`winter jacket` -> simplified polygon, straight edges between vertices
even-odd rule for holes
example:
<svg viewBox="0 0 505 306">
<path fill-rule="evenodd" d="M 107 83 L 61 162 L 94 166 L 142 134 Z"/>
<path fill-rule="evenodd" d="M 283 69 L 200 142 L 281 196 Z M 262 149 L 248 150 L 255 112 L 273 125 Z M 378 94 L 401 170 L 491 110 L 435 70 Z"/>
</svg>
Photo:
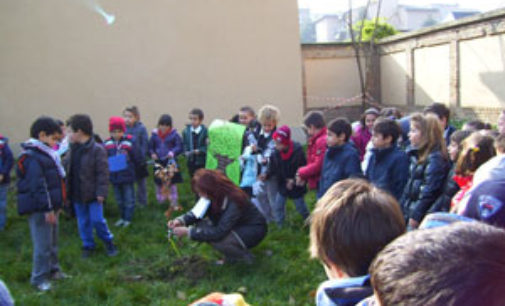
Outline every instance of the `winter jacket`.
<svg viewBox="0 0 505 306">
<path fill-rule="evenodd" d="M 365 174 L 369 181 L 378 187 L 390 192 L 397 200 L 400 200 L 404 188 L 409 176 L 409 169 L 410 161 L 408 156 L 394 144 L 391 147 L 383 149 L 377 149 L 375 148 L 371 150 L 372 153 Z"/>
<path fill-rule="evenodd" d="M 64 163 L 67 174 L 67 189 L 71 201 L 83 204 L 91 203 L 97 200 L 97 196 L 106 198 L 108 194 L 109 170 L 107 154 L 103 146 L 91 139 L 83 144 L 72 144 L 69 153 L 65 156 Z M 75 192 L 72 191 L 73 180 L 79 188 L 78 196 L 74 196 Z M 73 160 L 72 155 L 77 153 L 77 149 L 79 152 L 79 158 Z M 72 167 L 73 162 L 78 163 Z M 77 169 L 76 173 L 71 169 Z"/>
<path fill-rule="evenodd" d="M 104 146 L 107 152 L 107 155 L 109 159 L 109 178 L 111 183 L 115 185 L 122 184 L 134 183 L 136 179 L 135 171 L 136 167 L 139 163 L 138 156 L 135 151 L 135 145 L 133 141 L 133 137 L 129 135 L 128 136 L 124 136 L 118 141 L 113 140 L 115 139 L 109 138 L 104 142 Z M 124 169 L 115 171 L 111 168 L 112 160 L 119 157 L 121 155 L 125 155 L 125 162 Z"/>
<path fill-rule="evenodd" d="M 144 161 L 147 156 L 148 150 L 148 135 L 145 125 L 138 121 L 131 126 L 126 126 L 126 135 L 131 135 L 133 138 L 134 146 L 138 157 L 140 161 Z"/>
<path fill-rule="evenodd" d="M 16 172 L 18 178 L 17 185 L 18 193 L 17 195 L 18 209 L 19 214 L 28 214 L 38 212 L 42 212 L 55 211 L 61 208 L 64 200 L 63 189 L 63 177 L 59 172 L 54 159 L 45 152 L 35 146 L 28 144 L 22 144 L 23 151 L 18 160 Z"/>
<path fill-rule="evenodd" d="M 453 178 L 454 174 L 454 168 L 452 168 L 447 176 L 446 181 L 445 179 L 443 191 L 439 197 L 436 200 L 429 210 L 427 214 L 438 212 L 448 212 L 450 208 L 452 199 L 460 189 L 460 188 Z"/>
<path fill-rule="evenodd" d="M 10 183 L 10 172 L 13 166 L 14 162 L 13 154 L 12 153 L 9 147 L 8 143 L 8 139 L 4 137 L 0 133 L 0 174 L 3 175 L 3 179 L 4 180 L 0 181 L 0 185 L 2 184 L 6 184 Z"/>
<path fill-rule="evenodd" d="M 207 145 L 208 132 L 206 127 L 204 125 L 200 125 L 200 130 L 196 138 L 197 139 L 196 143 L 192 140 L 194 139 L 192 130 L 191 125 L 187 125 L 182 135 L 183 142 L 184 152 L 192 152 L 195 150 L 199 151 L 198 155 L 193 153 L 189 154 L 187 160 L 188 166 L 196 167 L 200 166 L 201 167 L 205 166 L 206 161 Z"/>
<path fill-rule="evenodd" d="M 319 181 L 322 167 L 327 146 L 326 139 L 327 130 L 325 126 L 320 132 L 310 138 L 308 142 L 307 153 L 307 165 L 298 169 L 298 174 L 301 179 L 307 181 L 309 189 L 316 189 Z"/>
<path fill-rule="evenodd" d="M 296 172 L 299 167 L 306 165 L 306 159 L 304 151 L 300 144 L 293 142 L 293 151 L 291 155 L 287 160 L 283 160 L 279 151 L 275 150 L 271 158 L 271 161 L 267 176 L 276 178 L 278 183 L 279 193 L 283 196 L 294 199 L 302 197 L 307 191 L 306 187 L 305 185 L 301 187 L 294 184 L 292 189 L 288 191 L 286 184 L 288 179 L 295 180 Z"/>
<path fill-rule="evenodd" d="M 355 305 L 364 299 L 373 294 L 373 289 L 370 282 L 370 275 L 364 276 L 329 280 L 322 283 L 319 287 L 316 294 L 316 306 L 330 306 L 332 305 L 345 306 Z"/>
<path fill-rule="evenodd" d="M 358 152 L 352 143 L 348 142 L 340 146 L 329 147 L 325 153 L 318 192 L 318 198 L 322 197 L 331 186 L 338 181 L 352 177 L 358 177 L 363 175 L 361 170 L 359 156 Z"/>
<path fill-rule="evenodd" d="M 449 164 L 448 159 L 444 158 L 440 150 L 435 150 L 429 154 L 424 163 L 418 164 L 418 150 L 410 148 L 407 153 L 410 157 L 411 161 L 409 173 L 409 179 L 405 187 L 400 203 L 401 203 L 406 220 L 411 218 L 420 223 L 424 217 L 441 194 L 442 194 L 446 178 L 449 171 Z"/>
<path fill-rule="evenodd" d="M 181 137 L 178 134 L 176 129 L 172 129 L 166 137 L 162 138 L 157 128 L 152 131 L 151 137 L 149 141 L 149 151 L 150 155 L 156 154 L 160 160 L 166 160 L 169 158 L 169 154 L 172 153 L 173 157 L 175 157 L 181 153 L 183 149 Z"/>
<path fill-rule="evenodd" d="M 366 152 L 366 147 L 372 136 L 369 130 L 365 127 L 364 127 L 360 124 L 351 137 L 351 139 L 356 146 L 357 150 L 358 149 L 360 161 L 362 161 Z"/>
<path fill-rule="evenodd" d="M 266 235 L 267 231 L 267 227 L 266 220 L 254 205 L 249 202 L 245 207 L 239 207 L 236 203 L 229 201 L 225 198 L 224 203 L 219 211 L 215 211 L 209 208 L 205 216 L 210 220 L 211 224 L 203 221 L 201 222 L 195 217 L 191 211 L 177 218 L 187 226 L 194 225 L 190 228 L 189 235 L 190 239 L 197 241 L 210 242 L 216 242 L 225 238 L 230 232 L 234 232 L 240 239 L 243 244 L 247 248 L 252 248 L 261 242 Z"/>
<path fill-rule="evenodd" d="M 449 146 L 450 142 L 450 138 L 453 133 L 458 130 L 454 127 L 455 126 L 449 125 L 445 128 L 444 133 L 444 135 L 443 135 L 446 142 L 446 146 Z"/>
</svg>

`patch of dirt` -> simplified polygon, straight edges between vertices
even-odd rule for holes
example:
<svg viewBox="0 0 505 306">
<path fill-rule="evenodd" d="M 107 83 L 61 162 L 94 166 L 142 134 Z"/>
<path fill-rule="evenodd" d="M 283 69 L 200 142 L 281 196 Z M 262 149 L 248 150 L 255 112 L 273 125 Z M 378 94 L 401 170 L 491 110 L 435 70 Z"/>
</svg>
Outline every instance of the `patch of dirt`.
<svg viewBox="0 0 505 306">
<path fill-rule="evenodd" d="M 207 264 L 205 260 L 201 257 L 194 255 L 190 256 L 186 256 L 179 258 L 175 260 L 169 265 L 160 268 L 155 271 L 150 275 L 147 275 L 147 278 L 153 280 L 172 280 L 178 277 L 183 277 L 195 283 L 199 280 L 207 275 Z"/>
</svg>

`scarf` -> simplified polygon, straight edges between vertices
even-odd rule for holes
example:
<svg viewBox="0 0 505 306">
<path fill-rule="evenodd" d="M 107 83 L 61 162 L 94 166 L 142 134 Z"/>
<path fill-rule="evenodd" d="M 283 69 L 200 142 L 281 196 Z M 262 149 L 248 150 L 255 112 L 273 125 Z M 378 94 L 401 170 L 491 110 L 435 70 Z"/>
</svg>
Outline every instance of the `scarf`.
<svg viewBox="0 0 505 306">
<path fill-rule="evenodd" d="M 285 151 L 280 151 L 280 155 L 282 160 L 287 160 L 291 157 L 293 153 L 294 145 L 293 141 L 290 140 L 288 147 L 289 148 Z"/>
<path fill-rule="evenodd" d="M 168 130 L 167 131 L 163 133 L 164 132 L 160 132 L 162 131 L 158 129 L 157 132 L 158 136 L 163 140 L 165 140 L 166 137 L 171 133 L 172 129 Z"/>
<path fill-rule="evenodd" d="M 34 147 L 48 155 L 48 156 L 52 158 L 56 165 L 58 170 L 58 172 L 61 178 L 65 178 L 66 174 L 59 155 L 56 151 L 51 148 L 44 143 L 37 139 L 31 138 L 29 140 L 24 143 L 28 147 Z"/>
</svg>

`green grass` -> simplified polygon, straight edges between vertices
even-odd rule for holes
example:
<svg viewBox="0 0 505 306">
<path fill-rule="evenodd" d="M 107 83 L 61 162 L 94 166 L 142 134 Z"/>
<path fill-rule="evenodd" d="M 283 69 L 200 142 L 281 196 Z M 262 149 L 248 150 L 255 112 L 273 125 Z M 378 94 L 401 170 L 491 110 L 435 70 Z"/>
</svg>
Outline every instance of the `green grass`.
<svg viewBox="0 0 505 306">
<path fill-rule="evenodd" d="M 207 244 L 189 241 L 185 239 L 176 241 L 185 261 L 178 258 L 166 238 L 166 220 L 163 213 L 167 205 L 155 205 L 154 184 L 148 179 L 149 207 L 135 210 L 134 223 L 127 229 L 117 229 L 112 225 L 118 218 L 118 209 L 110 192 L 105 209 L 105 214 L 121 254 L 113 258 L 106 257 L 103 244 L 97 240 L 97 252 L 90 259 L 81 259 L 81 246 L 75 219 L 60 218 L 59 260 L 62 267 L 72 278 L 54 283 L 54 288 L 51 292 L 40 294 L 31 287 L 29 283 L 32 261 L 32 246 L 26 217 L 18 216 L 16 212 L 14 191 L 9 193 L 8 225 L 5 231 L 0 233 L 0 278 L 5 281 L 18 305 L 94 305 L 98 304 L 117 305 L 146 304 L 159 305 L 185 305 L 211 292 L 219 291 L 229 293 L 245 289 L 245 300 L 253 305 L 312 305 L 314 300 L 313 294 L 318 284 L 327 277 L 319 263 L 308 258 L 308 228 L 303 226 L 301 218 L 296 212 L 292 203 L 288 202 L 286 224 L 281 230 L 272 225 L 265 240 L 252 250 L 257 260 L 250 266 L 239 265 L 217 266 L 212 263 L 221 256 Z M 187 172 L 183 169 L 184 183 L 179 185 L 180 202 L 187 208 L 193 204 L 193 196 L 190 190 Z M 305 198 L 311 209 L 315 201 L 314 193 L 309 193 Z"/>
</svg>

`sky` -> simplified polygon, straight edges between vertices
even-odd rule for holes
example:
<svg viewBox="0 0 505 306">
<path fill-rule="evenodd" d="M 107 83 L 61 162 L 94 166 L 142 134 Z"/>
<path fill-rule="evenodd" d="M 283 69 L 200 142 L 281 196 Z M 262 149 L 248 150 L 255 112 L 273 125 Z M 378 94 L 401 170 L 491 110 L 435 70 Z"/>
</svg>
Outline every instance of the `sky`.
<svg viewBox="0 0 505 306">
<path fill-rule="evenodd" d="M 505 0 L 432 0 L 401 0 L 401 3 L 420 6 L 432 3 L 437 3 L 458 4 L 462 8 L 478 9 L 483 12 L 499 8 L 505 8 Z M 324 14 L 340 12 L 344 11 L 348 9 L 348 0 L 298 0 L 299 8 L 310 8 L 312 13 L 319 14 Z M 366 0 L 353 0 L 353 6 L 358 6 L 366 3 Z M 386 2 L 390 0 L 382 0 Z"/>
</svg>

